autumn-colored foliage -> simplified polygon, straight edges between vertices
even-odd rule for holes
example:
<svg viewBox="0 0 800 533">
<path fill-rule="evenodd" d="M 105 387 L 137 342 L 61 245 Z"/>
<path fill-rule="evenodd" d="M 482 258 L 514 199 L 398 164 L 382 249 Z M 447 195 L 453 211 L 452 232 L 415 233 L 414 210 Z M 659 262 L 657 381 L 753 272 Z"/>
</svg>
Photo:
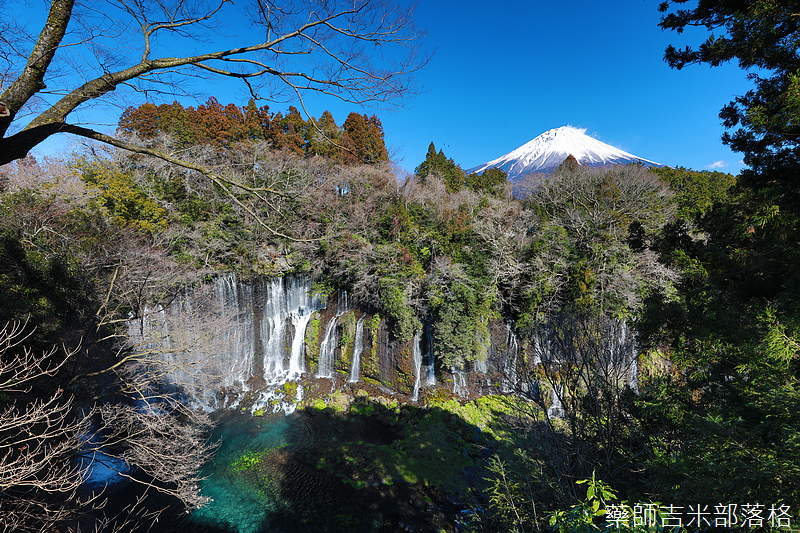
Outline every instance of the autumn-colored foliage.
<svg viewBox="0 0 800 533">
<path fill-rule="evenodd" d="M 355 113 L 350 113 L 343 126 L 343 145 L 347 149 L 343 151 L 343 163 L 365 163 L 372 164 L 388 160 L 388 153 L 384 143 L 384 134 L 381 122 L 375 115 L 369 117 Z"/>
<path fill-rule="evenodd" d="M 274 149 L 300 155 L 320 155 L 344 164 L 375 164 L 389 160 L 381 121 L 374 115 L 370 117 L 353 112 L 347 118 L 340 129 L 329 111 L 324 111 L 319 120 L 312 118 L 306 121 L 296 108 L 291 105 L 285 114 L 280 111 L 271 114 L 268 104 L 258 108 L 252 98 L 246 106 L 239 107 L 232 103 L 224 105 L 212 96 L 204 104 L 194 107 L 184 107 L 178 102 L 156 106 L 150 102 L 137 107 L 128 107 L 119 120 L 119 129 L 128 135 L 135 134 L 144 139 L 152 139 L 161 134 L 169 135 L 179 147 L 208 144 L 222 148 L 228 147 L 237 142 L 257 140 L 267 140 Z"/>
</svg>

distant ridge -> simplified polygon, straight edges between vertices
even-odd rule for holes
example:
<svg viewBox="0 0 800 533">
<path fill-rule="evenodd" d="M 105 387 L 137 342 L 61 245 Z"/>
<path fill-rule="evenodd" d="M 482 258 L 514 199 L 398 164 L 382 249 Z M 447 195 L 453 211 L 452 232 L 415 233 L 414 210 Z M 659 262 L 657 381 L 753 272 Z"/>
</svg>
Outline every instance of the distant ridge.
<svg viewBox="0 0 800 533">
<path fill-rule="evenodd" d="M 506 172 L 510 181 L 526 174 L 537 172 L 552 172 L 570 155 L 574 156 L 580 165 L 601 166 L 620 164 L 641 163 L 647 166 L 661 166 L 659 163 L 631 154 L 586 135 L 586 130 L 568 126 L 564 126 L 559 128 L 548 130 L 520 147 L 498 158 L 468 170 L 467 173 L 481 173 L 490 168 L 500 168 Z"/>
</svg>

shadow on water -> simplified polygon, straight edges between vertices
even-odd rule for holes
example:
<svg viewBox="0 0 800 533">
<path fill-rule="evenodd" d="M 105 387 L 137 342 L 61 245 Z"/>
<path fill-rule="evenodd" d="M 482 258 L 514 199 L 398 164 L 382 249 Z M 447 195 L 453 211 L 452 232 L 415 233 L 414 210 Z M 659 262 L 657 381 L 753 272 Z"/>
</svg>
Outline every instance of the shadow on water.
<svg viewBox="0 0 800 533">
<path fill-rule="evenodd" d="M 357 398 L 347 413 L 311 409 L 293 414 L 259 417 L 233 412 L 217 413 L 218 425 L 213 438 L 221 442 L 214 461 L 205 468 L 202 493 L 213 501 L 191 516 L 191 530 L 211 533 L 323 532 L 455 531 L 458 513 L 470 505 L 465 496 L 479 477 L 477 473 L 492 443 L 480 431 L 457 416 L 438 408 L 420 409 L 411 406 L 387 407 L 364 398 Z"/>
</svg>

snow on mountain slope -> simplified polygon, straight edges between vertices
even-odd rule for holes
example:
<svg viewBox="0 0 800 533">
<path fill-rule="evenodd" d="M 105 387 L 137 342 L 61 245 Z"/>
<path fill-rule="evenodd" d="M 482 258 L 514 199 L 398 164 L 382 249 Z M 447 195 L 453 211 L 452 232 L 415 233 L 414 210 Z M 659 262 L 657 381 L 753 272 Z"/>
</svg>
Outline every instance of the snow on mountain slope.
<svg viewBox="0 0 800 533">
<path fill-rule="evenodd" d="M 580 165 L 599 166 L 640 162 L 648 166 L 660 166 L 658 163 L 639 157 L 604 143 L 585 134 L 586 130 L 565 126 L 547 131 L 520 147 L 498 158 L 468 170 L 468 173 L 476 172 L 480 173 L 492 167 L 500 168 L 508 174 L 508 179 L 512 180 L 524 174 L 535 172 L 549 172 L 558 167 L 569 155 L 573 155 Z"/>
</svg>

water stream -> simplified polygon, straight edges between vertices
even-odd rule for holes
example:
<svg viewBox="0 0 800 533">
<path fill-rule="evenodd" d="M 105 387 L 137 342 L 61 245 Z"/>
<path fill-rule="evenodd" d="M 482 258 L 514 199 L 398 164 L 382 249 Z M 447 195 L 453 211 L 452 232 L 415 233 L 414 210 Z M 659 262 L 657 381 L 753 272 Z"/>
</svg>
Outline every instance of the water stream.
<svg viewBox="0 0 800 533">
<path fill-rule="evenodd" d="M 421 335 L 419 331 L 414 334 L 412 342 L 412 359 L 414 366 L 414 373 L 415 379 L 412 397 L 412 400 L 416 402 L 419 398 L 419 394 L 420 384 L 422 380 L 422 356 L 420 344 L 421 340 Z"/>
<path fill-rule="evenodd" d="M 351 369 L 348 381 L 352 383 L 358 382 L 360 378 L 361 356 L 363 349 L 363 324 L 365 317 L 362 315 L 357 322 L 354 343 Z"/>
<path fill-rule="evenodd" d="M 339 316 L 339 314 L 331 319 L 327 326 L 324 338 L 320 345 L 319 354 L 319 366 L 317 374 L 318 377 L 331 378 L 333 374 L 333 366 L 334 354 L 336 346 L 336 339 L 335 330 Z"/>
<path fill-rule="evenodd" d="M 165 365 L 166 386 L 182 392 L 192 404 L 208 411 L 250 405 L 252 411 L 275 411 L 292 412 L 303 393 L 302 385 L 306 370 L 306 342 L 319 342 L 317 377 L 336 380 L 335 358 L 340 341 L 338 333 L 341 323 L 352 329 L 352 323 L 340 318 L 358 307 L 345 291 L 339 291 L 330 301 L 337 307 L 321 315 L 329 317 L 319 338 L 307 339 L 306 334 L 314 313 L 328 307 L 328 298 L 313 294 L 311 279 L 301 276 L 289 276 L 242 281 L 234 274 L 224 274 L 207 283 L 185 290 L 166 307 L 152 306 L 129 322 L 129 334 L 134 350 L 154 353 Z M 461 397 L 494 392 L 512 393 L 520 391 L 532 394 L 536 383 L 521 383 L 530 373 L 521 373 L 525 366 L 560 360 L 562 356 L 553 338 L 554 330 L 546 324 L 532 338 L 527 353 L 523 352 L 512 321 L 505 320 L 505 332 L 479 340 L 486 359 L 452 369 L 452 392 Z M 352 344 L 341 348 L 353 353 L 347 378 L 350 383 L 364 382 L 364 376 L 379 380 L 411 366 L 413 371 L 412 401 L 419 401 L 421 388 L 437 387 L 433 329 L 430 316 L 421 331 L 416 332 L 407 351 L 403 342 L 384 342 L 374 355 L 364 352 L 364 322 L 370 316 L 359 312 Z M 612 370 L 618 383 L 638 390 L 637 357 L 634 337 L 626 322 L 609 320 L 603 323 L 600 363 Z M 568 329 L 570 317 L 562 317 Z M 490 380 L 491 370 L 500 373 Z"/>
</svg>

